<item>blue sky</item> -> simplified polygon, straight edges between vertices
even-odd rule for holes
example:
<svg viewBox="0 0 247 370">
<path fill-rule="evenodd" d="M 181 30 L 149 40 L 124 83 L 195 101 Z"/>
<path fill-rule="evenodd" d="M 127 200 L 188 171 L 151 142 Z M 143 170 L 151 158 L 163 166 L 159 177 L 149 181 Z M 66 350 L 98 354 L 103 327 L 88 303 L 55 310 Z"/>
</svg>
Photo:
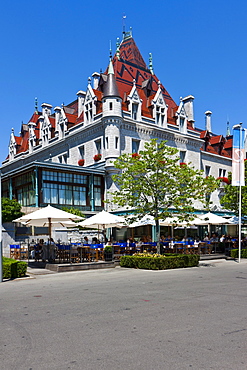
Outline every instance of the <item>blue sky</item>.
<svg viewBox="0 0 247 370">
<path fill-rule="evenodd" d="M 108 64 L 110 39 L 115 52 L 116 37 L 122 37 L 122 15 L 126 15 L 126 30 L 132 26 L 134 40 L 148 65 L 148 54 L 152 52 L 155 73 L 176 102 L 179 103 L 179 98 L 191 94 L 195 97 L 194 103 L 196 126 L 204 129 L 204 111 L 212 110 L 212 129 L 214 133 L 226 135 L 226 121 L 230 120 L 230 127 L 241 121 L 246 128 L 245 111 L 247 100 L 246 55 L 247 25 L 246 19 L 247 3 L 243 0 L 230 1 L 214 0 L 183 0 L 152 1 L 141 0 L 110 1 L 52 0 L 46 1 L 15 0 L 8 2 L 2 2 L 0 10 L 1 38 L 0 81 L 0 158 L 1 162 L 6 158 L 11 131 L 14 127 L 15 135 L 19 133 L 22 121 L 26 124 L 33 113 L 35 97 L 38 98 L 39 107 L 44 102 L 49 103 L 54 107 L 63 103 L 67 104 L 75 99 L 77 91 L 86 89 L 88 76 L 97 71 L 104 70 Z"/>
</svg>

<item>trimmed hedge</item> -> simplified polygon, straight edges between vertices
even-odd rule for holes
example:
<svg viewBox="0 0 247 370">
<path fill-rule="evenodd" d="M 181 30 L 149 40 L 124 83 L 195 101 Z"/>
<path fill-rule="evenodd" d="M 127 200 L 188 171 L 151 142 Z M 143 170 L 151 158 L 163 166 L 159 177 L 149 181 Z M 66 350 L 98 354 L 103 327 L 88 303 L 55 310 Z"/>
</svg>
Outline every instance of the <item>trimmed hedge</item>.
<svg viewBox="0 0 247 370">
<path fill-rule="evenodd" d="M 237 249 L 232 249 L 230 253 L 231 257 L 234 258 L 238 258 L 239 256 L 239 250 Z M 247 249 L 241 249 L 241 258 L 247 258 Z"/>
<path fill-rule="evenodd" d="M 182 268 L 198 266 L 198 264 L 200 257 L 199 255 L 185 255 L 175 254 L 155 255 L 154 257 L 139 255 L 138 254 L 131 256 L 122 256 L 120 260 L 120 266 L 123 267 L 143 269 L 161 270 L 166 269 Z"/>
<path fill-rule="evenodd" d="M 4 257 L 3 258 L 3 279 L 11 279 L 15 278 L 22 277 L 26 276 L 27 268 L 27 263 L 23 261 L 20 261 Z"/>
</svg>

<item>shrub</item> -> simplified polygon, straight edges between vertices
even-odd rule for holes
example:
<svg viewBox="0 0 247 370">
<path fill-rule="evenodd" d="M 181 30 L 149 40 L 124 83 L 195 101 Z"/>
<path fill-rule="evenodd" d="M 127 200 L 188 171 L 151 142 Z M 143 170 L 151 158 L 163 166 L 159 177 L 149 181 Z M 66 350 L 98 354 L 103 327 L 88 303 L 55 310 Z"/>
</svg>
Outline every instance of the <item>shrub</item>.
<svg viewBox="0 0 247 370">
<path fill-rule="evenodd" d="M 4 257 L 3 258 L 3 277 L 4 279 L 8 279 L 22 277 L 26 275 L 27 267 L 27 263 L 23 261 L 19 261 Z"/>
<path fill-rule="evenodd" d="M 159 255 L 157 254 L 153 255 L 140 253 L 142 254 L 136 254 L 132 256 L 122 256 L 120 260 L 120 266 L 125 267 L 143 269 L 147 269 L 158 270 L 180 268 L 197 266 L 200 258 L 198 255 L 187 255 L 171 254 Z"/>
<path fill-rule="evenodd" d="M 230 253 L 230 256 L 233 258 L 238 258 L 239 254 L 239 250 L 237 249 L 232 249 Z M 247 258 L 247 249 L 241 249 L 241 258 Z"/>
<path fill-rule="evenodd" d="M 104 252 L 107 253 L 112 253 L 113 249 L 112 250 L 112 246 L 109 245 L 104 247 Z"/>
</svg>

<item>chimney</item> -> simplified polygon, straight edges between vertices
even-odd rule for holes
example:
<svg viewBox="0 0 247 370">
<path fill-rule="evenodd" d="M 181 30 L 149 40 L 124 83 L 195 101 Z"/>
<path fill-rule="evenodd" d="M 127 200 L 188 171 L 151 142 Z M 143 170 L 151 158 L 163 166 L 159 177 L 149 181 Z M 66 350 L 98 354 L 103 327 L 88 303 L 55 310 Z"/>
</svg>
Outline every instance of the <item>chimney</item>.
<svg viewBox="0 0 247 370">
<path fill-rule="evenodd" d="M 94 72 L 92 75 L 93 81 L 93 89 L 97 90 L 96 89 L 98 88 L 99 84 L 99 80 L 100 74 L 98 72 Z"/>
<path fill-rule="evenodd" d="M 212 132 L 211 127 L 211 118 L 212 112 L 210 111 L 206 111 L 205 114 L 205 130 L 206 130 L 211 133 Z"/>
<path fill-rule="evenodd" d="M 193 127 L 194 121 L 194 111 L 193 106 L 194 96 L 190 95 L 182 99 L 183 103 L 184 103 L 184 107 L 186 114 L 188 118 L 189 123 L 190 121 Z"/>
<path fill-rule="evenodd" d="M 48 115 L 48 116 L 52 114 L 51 113 L 52 105 L 51 105 L 47 103 L 44 103 L 41 105 L 42 109 L 42 114 L 43 116 Z"/>
<path fill-rule="evenodd" d="M 80 90 L 80 91 L 77 92 L 78 100 L 78 117 L 80 116 L 83 110 L 83 108 L 86 92 Z"/>
</svg>

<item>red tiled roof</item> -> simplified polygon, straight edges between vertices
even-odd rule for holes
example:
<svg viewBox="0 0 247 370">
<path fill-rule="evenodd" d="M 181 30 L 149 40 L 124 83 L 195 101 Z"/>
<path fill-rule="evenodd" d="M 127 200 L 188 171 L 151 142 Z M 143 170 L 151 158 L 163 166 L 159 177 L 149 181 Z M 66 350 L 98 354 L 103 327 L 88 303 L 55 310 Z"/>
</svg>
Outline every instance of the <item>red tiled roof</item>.
<svg viewBox="0 0 247 370">
<path fill-rule="evenodd" d="M 115 55 L 112 61 L 117 85 L 122 101 L 122 109 L 128 112 L 128 103 L 127 98 L 133 86 L 133 80 L 135 80 L 135 85 L 140 98 L 142 101 L 142 115 L 146 117 L 153 118 L 152 108 L 152 102 L 160 86 L 164 99 L 168 107 L 167 122 L 174 125 L 176 124 L 176 113 L 178 109 L 177 105 L 165 88 L 159 81 L 156 75 L 148 69 L 135 43 L 134 39 L 131 37 L 122 41 L 119 50 L 119 58 Z M 223 146 L 221 153 L 222 156 L 229 157 L 232 147 L 232 139 L 226 139 L 221 135 L 213 136 L 206 130 L 202 131 L 193 127 L 191 123 L 187 121 L 187 127 L 191 130 L 197 131 L 200 135 L 200 138 L 209 141 L 208 146 L 200 148 L 214 154 L 219 154 L 219 145 Z M 84 115 L 83 111 L 78 118 L 78 101 L 77 99 L 64 107 L 65 113 L 69 123 L 68 127 L 81 123 L 84 119 Z M 28 143 L 29 131 L 24 126 L 20 137 L 14 136 L 18 145 L 17 149 L 18 153 L 28 149 Z M 93 89 L 97 98 L 96 103 L 96 114 L 102 112 L 102 84 L 97 90 Z M 39 120 L 41 112 L 33 114 L 29 122 L 36 122 L 35 133 L 38 140 L 40 137 L 40 124 Z M 52 128 L 52 135 L 54 135 L 55 129 L 55 118 L 53 113 L 49 118 Z M 107 79 L 106 73 L 100 76 L 103 84 Z"/>
<path fill-rule="evenodd" d="M 226 149 L 231 148 L 232 150 L 233 141 L 232 137 L 231 139 L 227 139 L 224 145 L 225 150 Z"/>
<path fill-rule="evenodd" d="M 223 140 L 224 140 L 223 136 L 222 135 L 218 135 L 216 136 L 212 136 L 210 139 L 210 143 L 211 145 L 218 144 Z"/>
<path fill-rule="evenodd" d="M 205 130 L 201 132 L 200 137 L 201 139 L 206 138 L 206 137 L 208 133 L 208 132 L 209 131 Z"/>
</svg>

